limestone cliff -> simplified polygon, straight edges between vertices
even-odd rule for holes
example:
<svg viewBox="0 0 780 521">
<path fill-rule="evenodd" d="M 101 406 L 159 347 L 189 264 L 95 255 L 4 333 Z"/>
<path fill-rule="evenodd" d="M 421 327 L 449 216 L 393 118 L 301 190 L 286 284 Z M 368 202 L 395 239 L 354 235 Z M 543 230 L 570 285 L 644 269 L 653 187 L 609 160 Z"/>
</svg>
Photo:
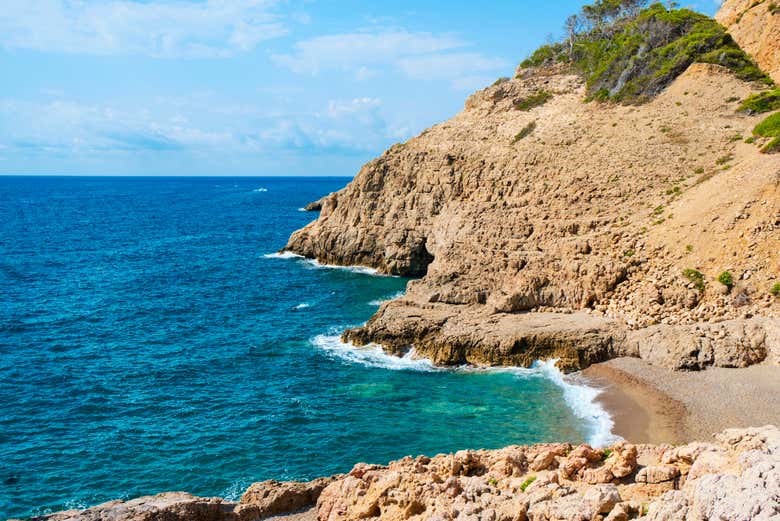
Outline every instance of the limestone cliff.
<svg viewBox="0 0 780 521">
<path fill-rule="evenodd" d="M 406 296 L 384 305 L 365 327 L 346 335 L 359 344 L 377 340 L 390 350 L 401 351 L 410 346 L 441 363 L 529 363 L 533 357 L 558 357 L 574 368 L 618 354 L 636 354 L 622 328 L 637 329 L 656 324 L 672 325 L 778 315 L 778 300 L 768 291 L 780 273 L 780 165 L 776 156 L 761 154 L 755 146 L 742 142 L 762 117 L 737 113 L 739 101 L 763 86 L 741 81 L 724 67 L 695 63 L 655 99 L 638 107 L 584 101 L 585 87 L 578 76 L 555 70 L 519 70 L 517 78 L 496 83 L 468 98 L 464 112 L 369 161 L 346 188 L 324 199 L 320 218 L 292 236 L 286 249 L 327 263 L 369 265 L 386 273 L 423 277 L 409 284 Z M 714 279 L 728 270 L 736 281 L 731 290 Z M 528 110 L 518 109 L 543 96 L 544 102 Z M 558 313 L 534 316 L 539 310 Z"/>
<path fill-rule="evenodd" d="M 715 18 L 725 26 L 740 46 L 753 56 L 757 62 L 776 82 L 780 83 L 780 4 L 769 0 L 726 0 Z"/>
</svg>

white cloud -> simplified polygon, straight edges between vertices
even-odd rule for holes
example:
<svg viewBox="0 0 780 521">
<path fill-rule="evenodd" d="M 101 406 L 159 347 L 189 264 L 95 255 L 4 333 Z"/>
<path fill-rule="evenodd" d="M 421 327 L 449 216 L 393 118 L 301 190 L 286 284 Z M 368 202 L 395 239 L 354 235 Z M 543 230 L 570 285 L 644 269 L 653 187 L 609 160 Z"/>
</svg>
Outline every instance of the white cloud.
<svg viewBox="0 0 780 521">
<path fill-rule="evenodd" d="M 380 112 L 381 100 L 374 98 L 363 97 L 350 100 L 330 100 L 325 111 L 280 118 L 274 127 L 260 133 L 261 142 L 283 148 L 307 148 L 337 150 L 348 152 L 380 151 L 394 140 L 395 132 L 389 128 Z"/>
<path fill-rule="evenodd" d="M 178 0 L 160 0 L 152 3 L 134 0 L 81 1 L 77 0 L 15 0 L 4 4 L 0 11 L 0 45 L 10 48 L 19 48 L 50 52 L 103 55 L 122 54 L 146 55 L 165 58 L 186 57 L 190 58 L 225 56 L 250 50 L 262 41 L 284 35 L 286 30 L 279 17 L 274 11 L 276 0 L 209 0 L 198 2 L 185 2 Z"/>
<path fill-rule="evenodd" d="M 348 115 L 356 115 L 367 111 L 371 112 L 373 108 L 378 107 L 382 102 L 376 98 L 362 97 L 364 98 L 355 98 L 347 102 L 342 101 L 330 100 L 328 106 L 328 115 L 333 118 L 339 118 Z"/>
<path fill-rule="evenodd" d="M 362 97 L 346 100 L 331 100 L 319 110 L 302 110 L 298 107 L 279 106 L 268 112 L 204 94 L 176 99 L 155 99 L 142 108 L 89 104 L 60 99 L 43 102 L 0 100 L 0 141 L 17 155 L 32 154 L 103 154 L 111 152 L 162 152 L 176 150 L 227 152 L 268 152 L 293 149 L 336 150 L 343 153 L 378 152 L 393 141 L 398 132 L 390 130 L 380 111 L 381 99 Z"/>
<path fill-rule="evenodd" d="M 409 76 L 415 79 L 447 79 L 458 78 L 487 71 L 494 71 L 509 66 L 509 63 L 502 59 L 486 57 L 478 53 L 453 53 L 449 54 L 438 54 L 405 58 L 399 61 L 400 68 Z"/>
<path fill-rule="evenodd" d="M 58 100 L 47 103 L 35 103 L 6 100 L 0 102 L 0 137 L 13 148 L 35 151 L 101 152 L 115 150 L 166 150 L 197 147 L 229 146 L 235 139 L 228 130 L 202 129 L 189 123 L 186 117 L 178 115 L 155 117 L 159 110 L 123 110 L 115 107 L 83 104 L 71 101 Z"/>
<path fill-rule="evenodd" d="M 414 33 L 401 30 L 387 30 L 376 32 L 356 32 L 316 37 L 296 43 L 294 54 L 273 55 L 272 59 L 278 64 L 286 67 L 299 74 L 316 74 L 324 70 L 333 70 L 356 71 L 373 66 L 394 63 L 403 58 L 450 50 L 463 47 L 465 43 L 450 35 L 439 36 L 428 33 Z"/>
<path fill-rule="evenodd" d="M 456 90 L 465 90 L 464 85 L 474 86 L 474 76 L 484 77 L 487 72 L 495 73 L 512 65 L 506 60 L 488 57 L 478 52 L 464 52 L 467 43 L 451 35 L 436 35 L 429 33 L 417 33 L 400 30 L 379 30 L 373 32 L 363 31 L 334 35 L 321 36 L 298 42 L 293 53 L 272 56 L 273 61 L 299 74 L 316 75 L 322 71 L 335 70 L 351 73 L 359 81 L 369 79 L 380 74 L 381 69 L 389 67 L 410 78 L 450 81 Z M 463 77 L 471 77 L 471 82 L 464 82 Z"/>
</svg>

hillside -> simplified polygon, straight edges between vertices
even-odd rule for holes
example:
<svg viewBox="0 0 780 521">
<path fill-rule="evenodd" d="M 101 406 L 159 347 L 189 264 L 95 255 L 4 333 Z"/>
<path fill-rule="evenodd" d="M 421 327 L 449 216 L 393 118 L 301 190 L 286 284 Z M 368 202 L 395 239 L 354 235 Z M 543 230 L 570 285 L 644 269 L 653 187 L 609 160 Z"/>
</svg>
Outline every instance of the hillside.
<svg viewBox="0 0 780 521">
<path fill-rule="evenodd" d="M 285 249 L 326 263 L 368 265 L 390 274 L 423 277 L 409 284 L 406 296 L 384 305 L 366 326 L 345 335 L 356 344 L 375 342 L 398 354 L 413 345 L 417 353 L 442 364 L 528 364 L 538 358 L 560 358 L 563 368 L 574 369 L 619 355 L 639 356 L 671 368 L 700 368 L 708 365 L 741 366 L 764 360 L 778 344 L 780 305 L 771 290 L 780 277 L 780 161 L 747 140 L 766 115 L 738 111 L 742 99 L 767 88 L 766 82 L 741 80 L 739 72 L 714 64 L 693 63 L 658 94 L 638 104 L 590 101 L 588 79 L 563 63 L 518 69 L 516 78 L 502 80 L 470 97 L 461 113 L 367 163 L 345 189 L 324 199 L 319 219 L 293 235 Z M 725 285 L 716 279 L 725 271 L 731 276 Z"/>
</svg>

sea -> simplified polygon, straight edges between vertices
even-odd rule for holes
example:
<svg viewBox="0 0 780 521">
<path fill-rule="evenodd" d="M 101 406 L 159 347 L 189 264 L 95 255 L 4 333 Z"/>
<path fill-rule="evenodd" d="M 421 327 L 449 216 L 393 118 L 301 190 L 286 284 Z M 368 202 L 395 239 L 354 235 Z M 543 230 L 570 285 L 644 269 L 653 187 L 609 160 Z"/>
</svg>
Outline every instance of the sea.
<svg viewBox="0 0 780 521">
<path fill-rule="evenodd" d="M 357 462 L 385 463 L 404 456 L 564 440 L 602 444 L 611 441 L 612 420 L 597 402 L 598 391 L 561 375 L 549 361 L 527 369 L 436 368 L 424 358 L 387 356 L 376 346 L 357 348 L 340 341 L 342 330 L 364 323 L 384 301 L 403 294 L 408 279 L 382 276 L 365 267 L 334 267 L 279 252 L 291 233 L 317 217 L 300 209 L 307 203 L 348 184 L 349 178 L 0 177 L 0 518 L 31 516 L 171 490 L 237 499 L 252 482 L 268 479 L 301 480 L 348 471 Z"/>
</svg>

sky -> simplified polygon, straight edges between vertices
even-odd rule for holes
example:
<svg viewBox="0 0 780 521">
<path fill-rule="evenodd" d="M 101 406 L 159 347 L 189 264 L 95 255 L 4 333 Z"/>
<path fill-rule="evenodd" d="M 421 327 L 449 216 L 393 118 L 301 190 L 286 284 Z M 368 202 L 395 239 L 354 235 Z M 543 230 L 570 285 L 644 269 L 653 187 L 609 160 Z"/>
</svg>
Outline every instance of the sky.
<svg viewBox="0 0 780 521">
<path fill-rule="evenodd" d="M 547 39 L 560 36 L 563 20 L 585 2 L 570 0 L 546 1 L 511 0 L 478 1 L 235 0 L 4 0 L 0 13 L 0 174 L 99 175 L 355 175 L 360 166 L 394 143 L 404 141 L 461 110 L 467 95 L 503 76 L 511 76 L 517 64 Z M 714 0 L 690 0 L 679 3 L 711 15 L 718 9 Z"/>
</svg>

